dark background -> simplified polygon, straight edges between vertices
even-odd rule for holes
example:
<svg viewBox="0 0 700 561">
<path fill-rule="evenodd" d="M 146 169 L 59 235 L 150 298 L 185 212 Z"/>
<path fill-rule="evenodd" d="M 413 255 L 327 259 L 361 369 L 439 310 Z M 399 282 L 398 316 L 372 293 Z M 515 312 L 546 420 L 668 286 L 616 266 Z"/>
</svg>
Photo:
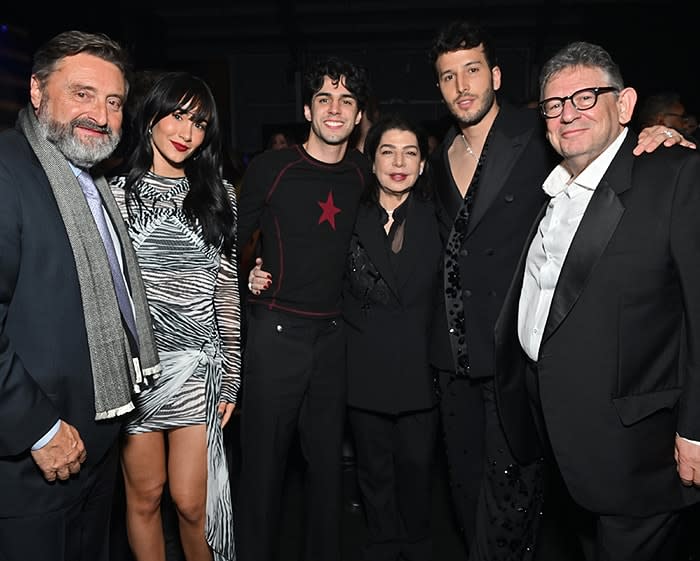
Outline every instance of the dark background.
<svg viewBox="0 0 700 561">
<path fill-rule="evenodd" d="M 447 119 L 427 56 L 432 37 L 439 28 L 452 19 L 473 17 L 488 27 L 496 39 L 503 76 L 502 94 L 518 105 L 537 98 L 537 74 L 542 62 L 566 41 L 580 39 L 598 42 L 608 49 L 620 65 L 628 84 L 636 88 L 642 97 L 663 90 L 678 90 L 688 111 L 698 114 L 697 77 L 697 24 L 690 14 L 690 2 L 605 0 L 399 0 L 326 0 L 278 1 L 150 0 L 76 5 L 69 2 L 42 10 L 34 3 L 19 4 L 0 8 L 0 128 L 12 125 L 18 108 L 26 103 L 32 51 L 55 33 L 69 29 L 106 32 L 129 48 L 137 70 L 187 69 L 205 78 L 213 88 L 225 124 L 230 145 L 240 153 L 251 154 L 261 149 L 271 129 L 282 124 L 301 132 L 304 126 L 299 90 L 300 72 L 309 60 L 323 54 L 338 54 L 368 67 L 380 110 L 398 109 L 441 132 Z"/>
</svg>

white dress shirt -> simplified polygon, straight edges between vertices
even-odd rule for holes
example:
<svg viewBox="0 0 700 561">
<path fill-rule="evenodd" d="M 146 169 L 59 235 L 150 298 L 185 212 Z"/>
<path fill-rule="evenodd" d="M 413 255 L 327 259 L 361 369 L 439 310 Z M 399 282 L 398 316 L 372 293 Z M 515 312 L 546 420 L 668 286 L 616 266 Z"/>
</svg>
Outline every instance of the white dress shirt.
<svg viewBox="0 0 700 561">
<path fill-rule="evenodd" d="M 625 128 L 611 145 L 585 168 L 578 176 L 574 177 L 560 164 L 552 171 L 543 184 L 543 189 L 551 198 L 528 251 L 518 309 L 518 333 L 520 344 L 528 356 L 535 362 L 538 358 L 542 337 L 549 313 L 553 295 L 570 246 L 584 214 L 596 188 L 623 142 L 629 129 Z"/>
</svg>

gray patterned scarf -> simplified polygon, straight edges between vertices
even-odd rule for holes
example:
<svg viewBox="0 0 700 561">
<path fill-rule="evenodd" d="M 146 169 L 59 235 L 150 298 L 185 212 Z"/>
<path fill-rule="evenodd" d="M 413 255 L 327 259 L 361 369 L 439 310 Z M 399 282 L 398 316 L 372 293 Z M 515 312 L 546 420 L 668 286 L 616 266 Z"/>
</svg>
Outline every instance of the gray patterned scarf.
<svg viewBox="0 0 700 561">
<path fill-rule="evenodd" d="M 160 366 L 153 335 L 153 330 L 144 287 L 134 250 L 119 210 L 104 177 L 95 178 L 95 183 L 102 196 L 103 202 L 117 233 L 122 248 L 128 283 L 133 301 L 139 344 L 139 358 L 133 358 L 123 326 L 104 245 L 77 179 L 64 156 L 42 135 L 33 109 L 30 105 L 19 113 L 17 125 L 24 134 L 46 173 L 64 223 L 73 252 L 80 286 L 94 383 L 96 420 L 112 418 L 130 412 L 134 407 L 131 398 L 133 392 L 138 392 L 160 373 Z"/>
</svg>

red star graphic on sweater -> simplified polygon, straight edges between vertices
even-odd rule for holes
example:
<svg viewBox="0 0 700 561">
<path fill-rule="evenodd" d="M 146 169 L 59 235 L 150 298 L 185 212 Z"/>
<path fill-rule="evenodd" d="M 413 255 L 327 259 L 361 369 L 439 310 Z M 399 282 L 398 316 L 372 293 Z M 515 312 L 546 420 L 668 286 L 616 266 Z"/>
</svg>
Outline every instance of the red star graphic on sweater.
<svg viewBox="0 0 700 561">
<path fill-rule="evenodd" d="M 336 229 L 335 220 L 335 215 L 342 211 L 334 205 L 333 197 L 332 192 L 329 192 L 326 202 L 318 201 L 318 204 L 321 208 L 323 212 L 322 212 L 318 222 L 319 225 L 326 220 L 334 231 Z"/>
</svg>

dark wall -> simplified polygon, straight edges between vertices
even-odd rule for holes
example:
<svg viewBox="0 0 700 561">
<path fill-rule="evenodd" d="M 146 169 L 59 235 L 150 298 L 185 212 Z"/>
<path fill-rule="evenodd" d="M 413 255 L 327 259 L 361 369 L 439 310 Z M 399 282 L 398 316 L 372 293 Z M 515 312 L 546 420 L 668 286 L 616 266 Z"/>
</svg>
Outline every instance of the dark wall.
<svg viewBox="0 0 700 561">
<path fill-rule="evenodd" d="M 73 28 L 106 32 L 129 47 L 137 69 L 188 69 L 210 82 L 228 129 L 228 141 L 242 153 L 261 150 L 267 130 L 277 124 L 305 127 L 299 95 L 300 72 L 307 60 L 320 54 L 336 53 L 368 67 L 380 108 L 401 110 L 424 122 L 440 122 L 447 117 L 426 55 L 433 35 L 440 26 L 455 17 L 474 16 L 487 25 L 497 41 L 503 76 L 502 94 L 515 103 L 524 103 L 537 96 L 537 76 L 541 62 L 567 41 L 581 39 L 597 42 L 606 47 L 619 63 L 628 84 L 634 86 L 642 97 L 660 90 L 677 90 L 690 112 L 699 113 L 694 61 L 697 40 L 679 26 L 668 27 L 668 17 L 684 17 L 684 12 L 668 2 L 643 0 L 590 1 L 524 0 L 474 2 L 420 1 L 405 1 L 397 8 L 352 8 L 354 3 L 318 4 L 318 13 L 307 11 L 312 2 L 256 2 L 253 9 L 234 2 L 229 9 L 206 9 L 210 2 L 182 5 L 174 0 L 160 7 L 151 0 L 128 6 L 120 5 L 107 17 L 88 7 L 78 15 L 55 9 L 53 14 L 20 14 L 8 20 L 9 28 L 0 34 L 0 127 L 10 125 L 17 108 L 26 103 L 31 51 L 58 31 Z M 268 12 L 257 5 L 270 4 Z"/>
</svg>

